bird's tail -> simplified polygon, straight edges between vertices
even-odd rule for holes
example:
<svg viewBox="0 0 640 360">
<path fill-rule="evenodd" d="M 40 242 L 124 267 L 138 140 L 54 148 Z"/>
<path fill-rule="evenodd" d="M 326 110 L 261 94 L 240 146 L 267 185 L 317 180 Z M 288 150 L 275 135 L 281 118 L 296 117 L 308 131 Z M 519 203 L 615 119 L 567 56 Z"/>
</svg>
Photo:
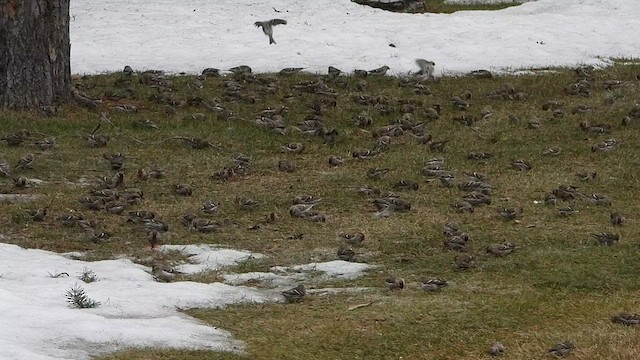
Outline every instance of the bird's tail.
<svg viewBox="0 0 640 360">
<path fill-rule="evenodd" d="M 269 38 L 270 44 L 276 44 L 275 40 L 274 40 L 272 35 L 269 35 Z"/>
</svg>

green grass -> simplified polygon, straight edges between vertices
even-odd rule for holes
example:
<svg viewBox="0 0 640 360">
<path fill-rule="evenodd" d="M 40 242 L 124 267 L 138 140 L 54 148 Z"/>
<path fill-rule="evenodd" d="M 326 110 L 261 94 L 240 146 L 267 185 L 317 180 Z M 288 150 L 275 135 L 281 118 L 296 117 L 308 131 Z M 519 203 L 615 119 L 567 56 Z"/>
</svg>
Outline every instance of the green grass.
<svg viewBox="0 0 640 360">
<path fill-rule="evenodd" d="M 121 74 L 82 77 L 73 82 L 91 97 L 104 100 L 97 112 L 65 104 L 54 118 L 35 112 L 0 111 L 0 134 L 28 128 L 33 138 L 16 148 L 0 144 L 0 158 L 12 164 L 29 151 L 36 157 L 32 170 L 18 170 L 16 175 L 44 180 L 48 183 L 15 190 L 11 179 L 0 179 L 0 193 L 40 194 L 43 198 L 32 204 L 0 203 L 1 233 L 20 246 L 57 251 L 85 251 L 90 260 L 125 255 L 146 265 L 161 254 L 149 251 L 144 231 L 126 223 L 126 217 L 81 209 L 79 201 L 91 189 L 67 183 L 113 174 L 102 154 L 120 152 L 125 154 L 125 186 L 144 190 L 143 202 L 130 208 L 152 210 L 171 225 L 163 241 L 168 244 L 215 243 L 268 255 L 230 270 L 238 272 L 263 271 L 274 265 L 289 265 L 336 259 L 336 232 L 361 230 L 367 236 L 363 249 L 357 249 L 359 261 L 384 266 L 359 279 L 311 286 L 369 286 L 371 291 L 325 297 L 311 296 L 300 304 L 239 305 L 220 309 L 194 309 L 187 312 L 209 324 L 229 330 L 247 345 L 247 355 L 156 349 L 129 350 L 103 359 L 393 359 L 488 359 L 487 348 L 496 340 L 508 346 L 506 359 L 538 359 L 555 343 L 569 339 L 576 343 L 575 359 L 635 359 L 640 342 L 636 329 L 610 324 L 609 317 L 619 311 L 638 312 L 640 258 L 636 209 L 640 144 L 638 118 L 626 128 L 619 124 L 637 100 L 640 64 L 617 64 L 596 72 L 590 97 L 568 95 L 564 88 L 578 80 L 571 69 L 559 69 L 554 73 L 485 79 L 443 78 L 428 84 L 433 95 L 416 95 L 395 77 L 367 78 L 367 94 L 389 98 L 390 115 L 352 102 L 359 79 L 344 76 L 335 81 L 306 73 L 293 76 L 256 75 L 257 80 L 273 77 L 274 91 L 266 94 L 258 83 L 237 79 L 256 102 L 225 100 L 222 82 L 233 77 L 207 78 L 199 88 L 196 76 L 167 77 L 174 83 L 169 94 L 178 102 L 197 96 L 209 101 L 215 98 L 244 120 L 225 120 L 203 107 L 184 105 L 168 116 L 163 105 L 148 99 L 159 91 L 138 81 L 139 73 L 125 86 L 114 85 Z M 359 162 L 349 157 L 350 150 L 373 147 L 372 131 L 401 117 L 399 100 L 421 101 L 424 107 L 442 104 L 442 117 L 425 125 L 435 140 L 450 140 L 444 153 L 435 153 L 408 135 L 394 138 L 389 149 L 374 159 Z M 310 113 L 310 104 L 323 96 L 295 91 L 296 83 L 322 80 L 338 94 L 336 107 L 327 107 L 322 117 L 327 128 L 340 132 L 334 147 L 293 130 L 284 136 L 253 125 L 256 114 L 267 107 L 288 106 L 285 123 L 289 129 Z M 420 173 L 424 160 L 441 155 L 461 182 L 463 170 L 487 173 L 494 188 L 493 203 L 470 214 L 456 214 L 450 205 L 465 193 L 427 181 Z M 396 191 L 412 202 L 411 212 L 375 220 L 370 200 L 348 188 L 369 183 L 387 192 L 400 178 L 420 181 L 419 191 Z M 579 213 L 570 218 L 557 217 L 557 207 L 534 203 L 562 184 L 574 184 L 583 192 L 607 194 L 613 201 L 611 208 L 575 201 Z M 453 267 L 454 253 L 443 249 L 442 225 L 451 219 L 471 235 L 472 252 L 478 256 L 478 266 L 466 272 Z M 179 223 L 184 212 L 198 210 L 202 201 L 211 198 L 221 202 L 220 213 L 211 217 L 227 223 L 221 232 L 203 235 L 190 232 Z M 55 218 L 73 208 L 100 222 L 100 228 L 113 233 L 115 240 L 100 245 L 89 241 L 83 230 L 63 227 Z M 292 198 L 301 193 L 325 198 L 317 208 L 327 214 L 327 223 L 313 223 L 287 215 Z M 469 114 L 479 116 L 482 108 L 490 104 L 495 114 L 470 129 L 452 120 L 462 112 L 452 108 L 449 98 L 471 91 Z M 219 184 L 210 175 L 231 163 L 231 157 L 241 153 L 253 158 L 254 174 Z M 89 148 L 84 138 L 100 123 L 100 112 L 106 112 L 112 124 L 103 122 L 97 133 L 111 135 L 107 148 Z M 419 290 L 419 281 L 424 275 L 441 276 L 452 283 L 441 292 L 432 295 Z M 503 89 L 507 83 L 528 95 L 525 101 L 493 100 L 485 95 Z M 483 252 L 486 245 L 514 241 L 519 248 L 509 256 L 494 259 Z M 611 247 L 596 246 L 589 234 L 605 230 L 621 234 L 621 243 Z M 220 148 L 192 150 L 173 136 L 204 136 Z M 135 179 L 138 167 L 166 169 L 167 178 L 142 182 Z M 583 133 L 578 124 L 583 121 L 611 124 L 612 134 Z M 519 222 L 503 221 L 496 213 L 501 207 L 522 207 L 525 213 Z M 563 102 L 567 115 L 557 120 L 541 108 L 548 99 Z M 234 203 L 235 196 L 248 196 L 265 202 L 254 211 L 241 211 Z M 389 273 L 405 278 L 408 287 L 392 294 L 382 284 Z M 591 145 L 609 138 L 621 140 L 620 149 L 607 153 L 591 152 Z M 57 137 L 57 148 L 44 154 L 32 147 L 32 141 L 48 136 Z M 25 211 L 48 205 L 50 213 L 43 223 L 31 222 Z M 367 130 L 357 129 L 351 118 L 367 110 L 375 121 Z M 172 194 L 172 183 L 191 183 L 195 193 L 189 198 Z M 302 141 L 307 149 L 299 155 L 281 153 L 281 144 Z M 378 166 L 392 170 L 379 182 L 365 178 L 368 169 Z M 466 159 L 470 151 L 488 151 L 495 156 L 484 164 Z M 609 223 L 610 211 L 621 211 L 629 221 L 617 229 Z M 531 171 L 518 172 L 508 165 L 518 157 L 534 164 Z M 581 169 L 598 171 L 595 182 L 582 182 L 573 175 Z M 277 160 L 294 161 L 299 169 L 292 174 L 277 171 Z M 133 124 L 144 117 L 158 122 L 160 130 L 143 130 Z M 278 214 L 277 222 L 249 231 L 269 211 Z M 329 168 L 328 155 L 341 155 L 348 161 L 341 167 Z M 582 103 L 594 108 L 594 114 L 572 114 L 571 109 Z M 605 80 L 626 80 L 629 85 L 606 91 Z M 108 100 L 104 93 L 128 90 L 128 99 Z M 116 112 L 111 107 L 124 104 L 137 105 L 137 113 Z M 553 145 L 563 147 L 558 157 L 543 157 L 542 152 Z M 220 273 L 193 278 L 197 281 L 220 281 Z M 537 116 L 543 127 L 529 130 L 527 122 Z M 379 300 L 370 306 L 349 312 L 348 306 Z M 205 112 L 206 120 L 186 119 L 189 114 Z M 302 240 L 286 239 L 297 232 L 305 234 Z M 613 104 L 605 100 L 615 92 L 619 97 Z M 509 121 L 509 115 L 518 115 L 519 123 Z M 418 110 L 415 121 L 424 121 Z"/>
</svg>

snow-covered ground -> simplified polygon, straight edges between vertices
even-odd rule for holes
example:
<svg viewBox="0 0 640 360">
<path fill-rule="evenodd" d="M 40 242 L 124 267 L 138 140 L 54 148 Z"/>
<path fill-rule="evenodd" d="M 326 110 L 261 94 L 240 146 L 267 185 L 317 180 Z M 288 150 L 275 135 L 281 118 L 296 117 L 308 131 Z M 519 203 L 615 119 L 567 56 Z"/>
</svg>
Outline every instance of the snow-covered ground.
<svg viewBox="0 0 640 360">
<path fill-rule="evenodd" d="M 243 351 L 243 345 L 224 330 L 208 326 L 178 311 L 190 308 L 219 308 L 230 304 L 247 303 L 282 302 L 281 289 L 298 285 L 298 281 L 313 279 L 315 271 L 323 272 L 326 276 L 317 279 L 321 282 L 331 276 L 343 278 L 346 273 L 350 278 L 357 277 L 372 266 L 341 261 L 303 265 L 290 269 L 280 269 L 277 276 L 280 281 L 269 288 L 259 289 L 237 285 L 239 279 L 259 281 L 271 273 L 255 273 L 235 275 L 228 269 L 229 284 L 219 283 L 208 284 L 183 281 L 164 283 L 155 281 L 149 269 L 125 259 L 91 262 L 71 259 L 79 254 L 62 255 L 40 250 L 31 250 L 0 243 L 0 360 L 88 359 L 92 356 L 135 347 L 180 348 Z M 193 273 L 211 270 L 219 270 L 264 255 L 206 245 L 165 246 L 160 251 L 180 251 L 193 263 L 177 268 Z M 101 303 L 98 307 L 81 309 L 70 307 L 64 294 L 75 286 L 80 286 L 88 297 Z M 97 281 L 86 283 L 80 280 L 79 275 L 88 270 L 95 274 Z M 331 289 L 315 289 L 319 293 L 335 291 Z"/>
<path fill-rule="evenodd" d="M 169 71 L 198 73 L 209 66 L 223 69 L 242 64 L 248 64 L 257 72 L 277 71 L 285 67 L 304 67 L 308 72 L 326 73 L 329 64 L 348 72 L 355 68 L 372 69 L 387 64 L 395 75 L 417 70 L 413 59 L 424 58 L 436 62 L 436 74 L 454 74 L 482 68 L 496 70 L 551 66 L 570 66 L 578 64 L 601 64 L 611 57 L 640 57 L 640 0 L 539 0 L 497 11 L 465 11 L 452 14 L 412 14 L 392 13 L 356 4 L 348 0 L 183 0 L 179 1 L 167 0 L 83 0 L 71 2 L 72 73 L 83 73 L 121 70 L 127 64 L 138 70 L 151 68 Z M 289 23 L 274 27 L 275 44 L 271 45 L 262 31 L 254 26 L 254 22 L 280 17 Z"/>
</svg>

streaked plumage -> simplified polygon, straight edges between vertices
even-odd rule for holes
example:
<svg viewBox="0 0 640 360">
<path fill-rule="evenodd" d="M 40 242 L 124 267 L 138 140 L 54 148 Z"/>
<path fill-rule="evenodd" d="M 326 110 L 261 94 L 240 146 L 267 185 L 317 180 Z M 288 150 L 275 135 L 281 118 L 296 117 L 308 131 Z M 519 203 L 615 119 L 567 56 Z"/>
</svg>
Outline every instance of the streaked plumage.
<svg viewBox="0 0 640 360">
<path fill-rule="evenodd" d="M 300 284 L 294 288 L 282 291 L 281 293 L 284 297 L 287 303 L 296 303 L 302 301 L 303 299 L 306 295 L 307 294 L 306 289 L 304 285 Z"/>
<path fill-rule="evenodd" d="M 436 292 L 440 290 L 444 287 L 448 286 L 448 282 L 445 280 L 441 278 L 433 277 L 426 277 L 421 280 L 421 287 L 424 291 L 429 292 Z"/>
<path fill-rule="evenodd" d="M 338 238 L 339 240 L 344 242 L 349 245 L 356 246 L 361 245 L 362 243 L 365 239 L 365 235 L 361 232 L 356 232 L 354 233 L 340 233 L 338 234 Z"/>
<path fill-rule="evenodd" d="M 620 238 L 620 236 L 621 235 L 613 233 L 604 232 L 600 233 L 595 233 L 591 234 L 592 237 L 597 240 L 597 242 L 601 245 L 605 245 L 610 246 L 618 242 Z"/>
<path fill-rule="evenodd" d="M 636 326 L 640 325 L 640 314 L 635 313 L 631 313 L 623 312 L 612 316 L 611 321 L 614 323 L 630 326 Z"/>
<path fill-rule="evenodd" d="M 406 283 L 404 279 L 399 277 L 389 277 L 385 279 L 384 283 L 386 287 L 390 290 L 401 290 L 405 288 Z"/>
<path fill-rule="evenodd" d="M 32 165 L 35 159 L 33 154 L 29 153 L 20 158 L 15 168 L 16 170 L 21 169 L 32 169 Z"/>
<path fill-rule="evenodd" d="M 368 74 L 371 75 L 385 75 L 390 68 L 388 66 L 384 65 L 385 66 L 368 71 Z"/>
<path fill-rule="evenodd" d="M 498 210 L 498 212 L 499 216 L 506 220 L 513 220 L 521 217 L 523 213 L 523 209 L 521 208 L 503 208 Z"/>
<path fill-rule="evenodd" d="M 565 341 L 555 345 L 548 350 L 547 355 L 551 355 L 559 358 L 563 358 L 567 356 L 575 349 L 575 345 L 570 341 Z"/>
<path fill-rule="evenodd" d="M 510 254 L 516 249 L 516 245 L 511 242 L 505 242 L 501 244 L 491 244 L 486 247 L 486 251 L 487 253 L 498 257 L 502 257 Z"/>
</svg>

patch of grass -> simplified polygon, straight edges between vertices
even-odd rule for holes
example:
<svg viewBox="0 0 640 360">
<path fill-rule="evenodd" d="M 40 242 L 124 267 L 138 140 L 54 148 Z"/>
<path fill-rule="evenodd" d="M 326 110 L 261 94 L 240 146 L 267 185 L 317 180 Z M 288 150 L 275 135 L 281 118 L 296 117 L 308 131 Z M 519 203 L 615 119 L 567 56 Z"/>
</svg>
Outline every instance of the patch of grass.
<svg viewBox="0 0 640 360">
<path fill-rule="evenodd" d="M 369 287 L 370 291 L 330 296 L 311 295 L 300 304 L 243 305 L 214 310 L 196 309 L 188 313 L 231 332 L 246 344 L 249 359 L 370 359 L 375 358 L 482 359 L 492 341 L 504 342 L 510 358 L 537 358 L 558 341 L 571 340 L 577 344 L 575 359 L 636 359 L 638 339 L 633 330 L 611 324 L 608 317 L 619 311 L 637 312 L 638 224 L 634 200 L 640 185 L 637 169 L 640 164 L 639 118 L 622 127 L 621 122 L 637 103 L 639 64 L 628 61 L 594 72 L 589 96 L 570 95 L 566 89 L 579 80 L 572 68 L 479 80 L 471 77 L 443 78 L 425 84 L 433 94 L 419 95 L 401 79 L 388 77 L 336 78 L 305 74 L 209 77 L 165 76 L 161 84 L 145 84 L 144 75 L 107 74 L 74 79 L 75 85 L 89 96 L 103 101 L 97 112 L 66 105 L 52 118 L 36 112 L 0 111 L 0 134 L 27 128 L 33 135 L 21 146 L 1 145 L 0 159 L 14 165 L 26 152 L 35 154 L 33 169 L 18 169 L 14 175 L 43 180 L 18 190 L 10 178 L 0 179 L 0 193 L 38 194 L 42 197 L 33 203 L 0 203 L 0 222 L 7 241 L 26 247 L 62 252 L 83 250 L 91 261 L 124 255 L 142 264 L 185 261 L 182 255 L 151 250 L 143 227 L 127 221 L 126 211 L 151 210 L 170 227 L 160 240 L 167 244 L 211 243 L 266 254 L 266 259 L 251 260 L 225 271 L 236 272 L 266 271 L 271 267 L 337 259 L 338 231 L 360 231 L 367 235 L 362 247 L 356 249 L 356 260 L 383 266 L 355 280 L 307 286 Z M 96 186 L 98 177 L 114 174 L 103 154 L 124 153 L 124 188 L 138 188 L 145 193 L 139 204 L 130 204 L 123 215 L 85 209 L 79 202 Z M 491 205 L 479 207 L 471 214 L 457 214 L 451 206 L 465 192 L 425 178 L 421 173 L 425 159 L 443 157 L 457 184 L 466 181 L 464 171 L 485 173 L 493 188 Z M 414 123 L 422 122 L 435 141 L 448 140 L 444 152 L 435 152 L 408 133 L 391 139 L 391 145 L 371 160 L 354 160 L 349 153 L 358 148 L 374 148 L 374 131 L 404 117 L 403 101 L 419 104 L 411 111 Z M 455 268 L 453 252 L 443 248 L 442 225 L 453 220 L 470 235 L 471 253 L 477 257 L 477 266 L 464 272 Z M 375 219 L 372 198 L 353 190 L 365 184 L 393 192 L 412 203 L 411 211 Z M 112 359 L 231 359 L 243 357 L 235 354 L 154 349 L 133 350 L 106 357 Z M 595 192 L 612 198 L 612 206 L 594 205 L 584 197 L 554 206 L 541 203 L 546 194 L 563 184 L 576 186 L 587 196 Z M 314 223 L 288 215 L 294 196 L 303 194 L 324 198 L 316 209 L 326 214 L 328 221 Z M 319 116 L 326 128 L 339 130 L 335 145 L 324 144 L 320 137 L 302 134 L 293 127 L 314 113 L 321 102 Z M 286 105 L 286 136 L 255 125 L 255 119 L 262 110 Z M 112 234 L 109 241 L 98 242 L 78 226 L 66 227 L 56 218 L 71 211 L 97 223 L 96 229 Z M 215 171 L 234 166 L 231 159 L 239 153 L 251 157 L 252 173 L 221 182 L 211 178 Z M 220 223 L 219 231 L 200 234 L 180 223 L 186 211 Z M 423 276 L 439 276 L 451 283 L 439 293 L 427 294 L 418 288 Z M 95 133 L 111 136 L 106 148 L 89 148 L 85 137 L 99 125 L 102 111 L 109 117 Z M 497 258 L 484 253 L 488 244 L 513 241 L 518 248 L 508 256 Z M 393 294 L 382 286 L 387 275 L 402 276 L 407 282 L 407 289 Z M 597 245 L 591 233 L 610 232 L 620 234 L 620 242 L 610 247 Z M 205 138 L 217 146 L 200 150 L 188 148 L 177 136 Z M 468 127 L 454 119 L 464 114 L 478 117 L 488 105 L 494 114 Z M 502 220 L 497 213 L 503 207 L 523 208 L 523 217 L 517 221 Z M 166 177 L 142 181 L 136 177 L 139 168 L 166 170 Z M 612 152 L 593 152 L 590 147 L 612 137 L 622 144 Z M 57 148 L 43 152 L 33 147 L 33 141 L 55 136 Z M 581 122 L 610 125 L 611 133 L 585 132 L 579 127 Z M 235 202 L 239 195 L 262 201 L 255 210 L 242 210 Z M 455 110 L 450 98 L 470 92 L 468 110 Z M 550 100 L 561 102 L 565 116 L 555 117 L 542 106 Z M 373 125 L 359 130 L 352 119 L 364 111 L 372 117 Z M 403 179 L 416 180 L 421 187 L 416 191 L 394 189 L 394 184 Z M 283 143 L 302 142 L 306 149 L 301 155 L 282 152 Z M 629 221 L 620 228 L 608 223 L 611 211 L 621 211 Z M 391 169 L 380 181 L 367 178 L 366 172 L 375 166 Z M 219 201 L 220 211 L 212 215 L 199 211 L 204 200 Z M 324 95 L 299 90 L 319 80 L 329 88 Z M 172 191 L 177 182 L 193 186 L 193 196 L 182 197 Z M 239 99 L 231 98 L 223 83 L 233 80 L 242 87 Z M 443 109 L 439 120 L 427 120 L 423 110 L 439 104 Z M 485 163 L 467 159 L 471 150 L 494 154 Z M 278 160 L 294 161 L 298 170 L 289 174 L 278 170 Z M 532 170 L 519 172 L 509 165 L 516 158 L 532 163 Z M 32 221 L 28 211 L 47 206 L 45 221 Z M 506 90 L 527 95 L 520 100 L 488 96 Z M 574 173 L 585 170 L 598 172 L 594 181 L 581 181 Z M 189 278 L 204 282 L 221 281 L 222 272 Z M 571 204 L 578 212 L 570 217 L 558 216 L 558 208 Z M 343 165 L 331 168 L 326 161 L 331 154 L 347 159 Z M 157 122 L 159 129 L 145 129 L 135 124 L 142 118 Z M 369 105 L 359 105 L 353 100 L 359 94 L 377 99 Z M 559 156 L 542 155 L 550 146 L 563 148 Z M 370 306 L 349 312 L 348 306 L 378 300 Z M 135 105 L 137 112 L 120 112 L 115 106 Z M 230 118 L 213 107 L 214 102 L 235 115 Z M 590 106 L 592 113 L 573 112 L 578 105 Z M 276 214 L 275 222 L 262 221 L 271 211 Z M 534 130 L 528 123 L 535 118 L 541 126 Z M 336 107 L 330 105 L 331 92 L 336 92 Z M 193 120 L 193 113 L 205 113 L 204 119 Z M 196 97 L 209 105 L 197 105 Z"/>
</svg>

